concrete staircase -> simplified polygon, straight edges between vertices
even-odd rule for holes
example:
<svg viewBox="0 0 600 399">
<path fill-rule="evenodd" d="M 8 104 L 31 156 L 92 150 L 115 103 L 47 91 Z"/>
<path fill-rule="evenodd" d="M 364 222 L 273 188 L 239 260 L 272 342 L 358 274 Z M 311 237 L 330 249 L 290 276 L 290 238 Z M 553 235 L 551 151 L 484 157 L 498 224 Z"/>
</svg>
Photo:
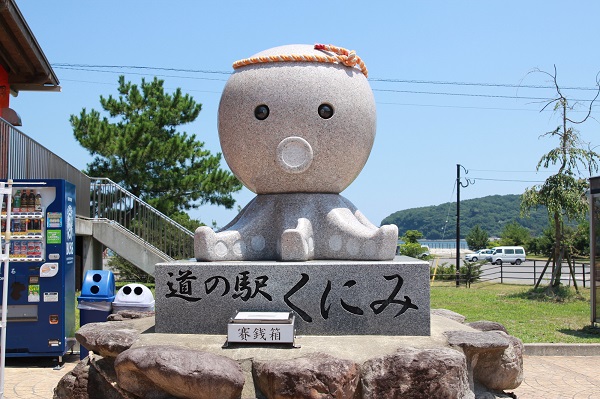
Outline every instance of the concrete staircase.
<svg viewBox="0 0 600 399">
<path fill-rule="evenodd" d="M 76 231 L 78 236 L 84 236 L 83 252 L 84 270 L 95 269 L 102 269 L 102 246 L 107 247 L 137 267 L 149 274 L 154 276 L 155 264 L 161 262 L 193 258 L 193 233 L 115 183 L 105 178 L 91 179 L 90 188 L 91 192 L 92 218 L 77 217 Z"/>
<path fill-rule="evenodd" d="M 119 224 L 107 219 L 89 219 L 91 220 L 80 219 L 78 221 L 79 225 L 88 225 L 83 229 L 90 232 L 90 236 L 142 270 L 150 275 L 154 275 L 155 267 L 156 263 L 172 261 L 175 260 L 159 249 L 150 244 Z"/>
</svg>

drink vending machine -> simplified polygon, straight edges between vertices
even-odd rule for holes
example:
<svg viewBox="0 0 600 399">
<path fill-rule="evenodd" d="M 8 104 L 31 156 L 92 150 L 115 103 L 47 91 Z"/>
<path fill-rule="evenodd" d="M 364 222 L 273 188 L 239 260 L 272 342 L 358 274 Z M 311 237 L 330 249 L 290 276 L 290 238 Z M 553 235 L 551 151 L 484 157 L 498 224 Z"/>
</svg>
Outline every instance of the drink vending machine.
<svg viewBox="0 0 600 399">
<path fill-rule="evenodd" d="M 8 278 L 7 303 L 1 305 L 7 307 L 6 347 L 5 353 L 6 357 L 20 357 L 35 356 L 60 358 L 68 352 L 75 342 L 75 198 L 75 186 L 67 181 L 58 179 L 12 181 L 12 202 L 7 204 L 7 194 L 2 197 L 1 230 L 2 249 L 9 242 L 8 276 L 1 270 L 0 279 Z M 0 284 L 0 295 L 4 289 Z"/>
</svg>

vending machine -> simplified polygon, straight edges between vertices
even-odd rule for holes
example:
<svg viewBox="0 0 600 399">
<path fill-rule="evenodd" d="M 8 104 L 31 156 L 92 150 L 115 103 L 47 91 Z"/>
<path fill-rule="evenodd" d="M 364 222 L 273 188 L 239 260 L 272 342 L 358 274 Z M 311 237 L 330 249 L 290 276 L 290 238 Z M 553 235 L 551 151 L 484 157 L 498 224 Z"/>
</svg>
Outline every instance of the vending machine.
<svg viewBox="0 0 600 399">
<path fill-rule="evenodd" d="M 0 270 L 2 280 L 8 277 L 7 303 L 1 306 L 7 306 L 6 357 L 61 357 L 69 351 L 74 344 L 75 320 L 75 186 L 67 181 L 58 179 L 13 181 L 11 211 L 8 215 L 7 195 L 3 197 L 1 220 L 2 244 L 9 241 L 9 271 L 7 276 Z M 3 288 L 0 284 L 0 295 Z"/>
</svg>

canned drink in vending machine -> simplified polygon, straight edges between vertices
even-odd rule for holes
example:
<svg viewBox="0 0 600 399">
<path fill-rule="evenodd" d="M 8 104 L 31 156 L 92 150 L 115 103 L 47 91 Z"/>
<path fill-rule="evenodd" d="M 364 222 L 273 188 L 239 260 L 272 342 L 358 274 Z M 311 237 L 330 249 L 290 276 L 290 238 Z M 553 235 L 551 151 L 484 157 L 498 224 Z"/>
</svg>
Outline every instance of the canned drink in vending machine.
<svg viewBox="0 0 600 399">
<path fill-rule="evenodd" d="M 13 255 L 10 257 L 14 258 L 18 258 L 20 255 L 20 241 L 15 240 L 11 240 L 10 247 L 11 245 L 10 253 Z"/>
<path fill-rule="evenodd" d="M 29 258 L 33 258 L 37 257 L 35 255 L 36 252 L 35 243 L 34 241 L 29 241 L 27 242 L 26 257 Z"/>
<path fill-rule="evenodd" d="M 40 258 L 42 258 L 42 251 L 43 253 L 42 245 L 43 247 L 42 241 L 36 241 L 35 244 L 35 257 Z"/>
<path fill-rule="evenodd" d="M 27 257 L 27 241 L 20 241 L 20 251 L 19 258 L 23 258 L 22 259 Z"/>
<path fill-rule="evenodd" d="M 16 240 L 14 246 L 14 250 L 15 258 L 21 258 L 23 257 L 22 246 L 23 242 L 19 240 Z"/>
</svg>

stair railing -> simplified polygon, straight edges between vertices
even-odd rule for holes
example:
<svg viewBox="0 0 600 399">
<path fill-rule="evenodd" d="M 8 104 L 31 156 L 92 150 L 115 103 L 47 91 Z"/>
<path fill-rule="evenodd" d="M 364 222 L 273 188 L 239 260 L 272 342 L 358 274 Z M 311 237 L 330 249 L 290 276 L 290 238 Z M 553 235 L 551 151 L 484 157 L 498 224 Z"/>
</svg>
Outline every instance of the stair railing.
<svg viewBox="0 0 600 399">
<path fill-rule="evenodd" d="M 194 233 L 178 223 L 174 221 L 116 183 L 107 178 L 90 178 L 91 204 L 91 219 L 107 219 L 117 223 L 125 228 L 141 239 L 160 250 L 173 259 L 189 259 L 194 257 L 193 239 Z"/>
</svg>

